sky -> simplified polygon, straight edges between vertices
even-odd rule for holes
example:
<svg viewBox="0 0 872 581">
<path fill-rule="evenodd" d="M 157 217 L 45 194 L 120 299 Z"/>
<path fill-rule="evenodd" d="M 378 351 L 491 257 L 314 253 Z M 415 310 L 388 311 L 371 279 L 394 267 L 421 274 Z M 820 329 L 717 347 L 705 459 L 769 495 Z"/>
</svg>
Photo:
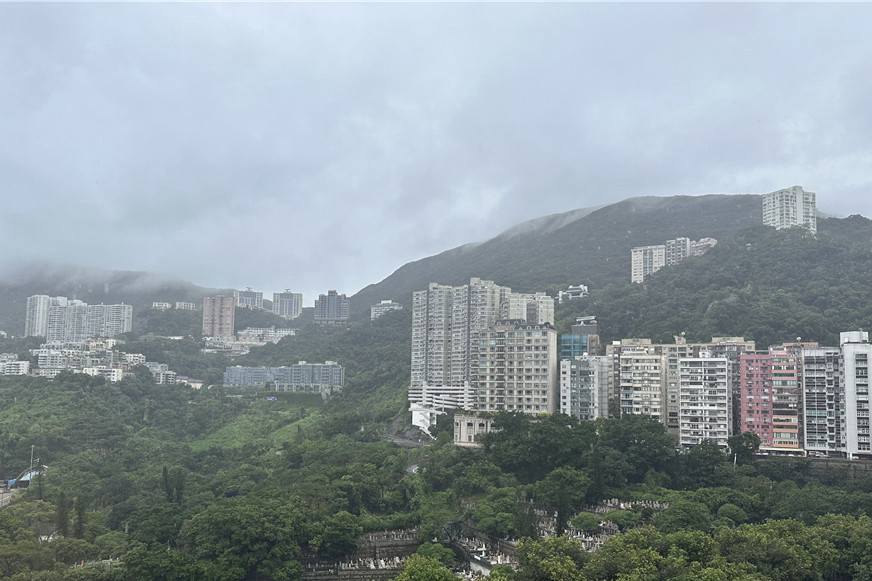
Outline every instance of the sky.
<svg viewBox="0 0 872 581">
<path fill-rule="evenodd" d="M 817 192 L 819 209 L 838 216 L 872 211 L 872 5 L 582 4 L 186 4 L 0 4 L 0 265 L 45 262 L 162 273 L 209 286 L 303 291 L 307 302 L 330 287 L 350 294 L 385 277 L 402 264 L 465 243 L 486 239 L 519 222 L 548 214 L 644 195 L 765 192 L 796 184 Z"/>
</svg>

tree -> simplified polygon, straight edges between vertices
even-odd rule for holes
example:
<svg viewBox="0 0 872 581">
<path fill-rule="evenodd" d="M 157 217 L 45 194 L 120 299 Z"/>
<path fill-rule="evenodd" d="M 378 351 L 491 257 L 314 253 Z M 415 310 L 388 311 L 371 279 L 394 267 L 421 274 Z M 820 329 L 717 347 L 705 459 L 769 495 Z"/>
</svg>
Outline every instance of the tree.
<svg viewBox="0 0 872 581">
<path fill-rule="evenodd" d="M 456 581 L 457 578 L 451 572 L 451 571 L 436 559 L 417 554 L 408 558 L 401 573 L 396 579 L 396 581 Z"/>
<path fill-rule="evenodd" d="M 518 547 L 518 568 L 516 577 L 518 581 L 585 581 L 581 569 L 589 557 L 580 543 L 563 536 L 553 536 L 534 540 L 530 539 L 522 540 Z"/>
<path fill-rule="evenodd" d="M 456 557 L 453 550 L 439 543 L 434 543 L 428 542 L 419 546 L 416 553 L 422 556 L 430 558 L 435 560 L 447 567 L 452 567 L 456 561 Z"/>
<path fill-rule="evenodd" d="M 707 506 L 701 503 L 684 500 L 679 500 L 672 503 L 669 508 L 657 514 L 653 522 L 658 530 L 665 532 L 674 532 L 684 530 L 708 531 L 711 527 L 712 521 L 711 514 Z"/>
<path fill-rule="evenodd" d="M 85 504 L 81 496 L 76 496 L 73 503 L 74 516 L 73 527 L 73 536 L 78 539 L 84 538 L 85 534 Z"/>
<path fill-rule="evenodd" d="M 62 490 L 59 494 L 56 504 L 56 509 L 55 524 L 56 530 L 60 535 L 67 536 L 69 532 L 69 506 L 65 494 Z"/>
<path fill-rule="evenodd" d="M 582 507 L 591 481 L 583 472 L 572 468 L 557 468 L 551 472 L 542 480 L 534 486 L 535 497 L 548 508 L 556 512 L 556 523 L 558 534 L 564 531 L 568 518 Z"/>
<path fill-rule="evenodd" d="M 759 449 L 761 441 L 758 435 L 751 432 L 745 432 L 732 436 L 728 440 L 728 444 L 731 456 L 733 456 L 738 464 L 747 464 L 752 462 L 754 455 Z"/>
</svg>

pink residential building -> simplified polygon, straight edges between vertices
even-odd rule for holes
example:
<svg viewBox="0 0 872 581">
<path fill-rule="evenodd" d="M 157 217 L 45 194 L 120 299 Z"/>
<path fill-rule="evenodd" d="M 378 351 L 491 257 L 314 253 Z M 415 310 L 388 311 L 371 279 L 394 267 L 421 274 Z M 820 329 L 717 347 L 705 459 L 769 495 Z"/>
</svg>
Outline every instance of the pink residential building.
<svg viewBox="0 0 872 581">
<path fill-rule="evenodd" d="M 753 432 L 761 438 L 761 449 L 790 451 L 802 449 L 801 386 L 797 354 L 781 348 L 770 348 L 769 353 L 747 353 L 740 355 L 739 362 L 740 415 L 739 427 L 742 432 Z"/>
</svg>

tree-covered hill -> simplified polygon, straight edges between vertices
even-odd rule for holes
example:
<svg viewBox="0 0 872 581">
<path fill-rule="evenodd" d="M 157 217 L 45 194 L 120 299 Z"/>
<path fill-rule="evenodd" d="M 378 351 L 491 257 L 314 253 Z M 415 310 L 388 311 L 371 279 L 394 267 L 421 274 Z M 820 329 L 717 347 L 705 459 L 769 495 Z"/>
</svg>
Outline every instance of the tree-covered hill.
<svg viewBox="0 0 872 581">
<path fill-rule="evenodd" d="M 686 331 L 689 339 L 708 339 L 714 335 L 741 335 L 756 340 L 761 347 L 798 337 L 834 345 L 838 340 L 838 332 L 872 326 L 872 221 L 857 215 L 843 219 L 820 219 L 817 239 L 799 229 L 779 231 L 761 226 L 746 229 L 723 241 L 703 257 L 692 259 L 678 266 L 666 268 L 652 276 L 643 285 L 615 284 L 593 290 L 589 298 L 572 302 L 558 310 L 559 326 L 566 328 L 577 315 L 594 314 L 600 319 L 603 336 L 608 340 L 626 337 L 650 337 L 660 340 L 671 340 L 672 336 Z"/>
<path fill-rule="evenodd" d="M 425 288 L 429 282 L 460 284 L 475 276 L 494 280 L 522 291 L 556 289 L 571 284 L 586 283 L 594 288 L 629 280 L 630 250 L 634 246 L 663 243 L 667 239 L 683 236 L 699 239 L 703 237 L 728 238 L 741 229 L 761 222 L 761 201 L 758 195 L 708 195 L 704 196 L 642 197 L 629 199 L 588 212 L 574 211 L 521 225 L 481 244 L 468 244 L 403 266 L 381 282 L 367 286 L 352 298 L 352 307 L 359 315 L 380 299 L 393 299 L 408 305 L 413 291 Z"/>
</svg>

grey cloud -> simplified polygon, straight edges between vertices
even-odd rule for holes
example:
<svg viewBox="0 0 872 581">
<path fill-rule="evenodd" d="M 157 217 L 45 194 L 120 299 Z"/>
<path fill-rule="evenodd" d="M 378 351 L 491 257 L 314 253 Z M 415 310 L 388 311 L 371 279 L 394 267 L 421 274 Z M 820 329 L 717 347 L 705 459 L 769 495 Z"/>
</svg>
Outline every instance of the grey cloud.
<svg viewBox="0 0 872 581">
<path fill-rule="evenodd" d="M 819 205 L 829 213 L 872 213 L 872 40 L 872 7 L 865 5 L 343 5 L 114 4 L 108 5 L 0 5 L 0 245 L 7 260 L 52 260 L 108 268 L 151 270 L 213 286 L 293 287 L 311 295 L 330 286 L 351 292 L 388 274 L 403 262 L 493 235 L 515 223 L 543 215 L 644 194 L 760 192 L 799 182 L 819 193 Z"/>
</svg>

